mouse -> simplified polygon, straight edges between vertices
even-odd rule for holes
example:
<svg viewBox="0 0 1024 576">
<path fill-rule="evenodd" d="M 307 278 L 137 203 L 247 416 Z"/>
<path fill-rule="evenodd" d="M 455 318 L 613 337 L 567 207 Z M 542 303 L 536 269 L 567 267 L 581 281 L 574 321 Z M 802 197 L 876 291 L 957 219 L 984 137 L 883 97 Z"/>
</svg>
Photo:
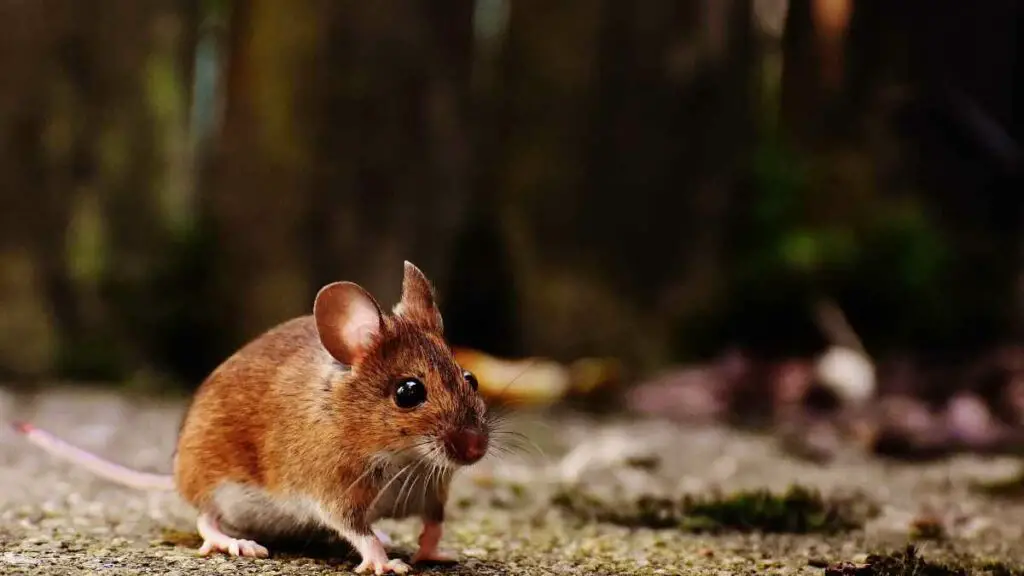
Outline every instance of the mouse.
<svg viewBox="0 0 1024 576">
<path fill-rule="evenodd" d="M 445 336 L 434 287 L 419 268 L 405 260 L 400 301 L 387 313 L 367 290 L 354 282 L 340 281 L 324 285 L 315 296 L 311 313 L 279 323 L 242 346 L 212 371 L 195 390 L 180 425 L 171 474 L 144 473 L 102 458 L 27 422 L 15 422 L 15 429 L 33 444 L 105 478 L 136 489 L 175 491 L 197 511 L 196 527 L 203 542 L 197 553 L 268 558 L 267 541 L 324 531 L 348 542 L 361 558 L 355 573 L 407 574 L 411 565 L 387 554 L 387 536 L 372 526 L 377 519 L 418 517 L 422 525 L 411 564 L 456 561 L 455 556 L 440 549 L 450 482 L 457 471 L 478 462 L 489 452 L 491 433 L 489 414 L 474 374 L 460 367 Z"/>
</svg>

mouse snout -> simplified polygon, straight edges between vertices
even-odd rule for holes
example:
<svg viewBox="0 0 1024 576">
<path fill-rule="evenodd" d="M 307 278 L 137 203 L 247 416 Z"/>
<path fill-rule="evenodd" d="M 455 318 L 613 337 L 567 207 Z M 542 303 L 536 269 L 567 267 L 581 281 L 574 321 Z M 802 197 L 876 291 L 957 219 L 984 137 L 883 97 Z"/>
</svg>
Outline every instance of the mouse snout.
<svg viewBox="0 0 1024 576">
<path fill-rule="evenodd" d="M 482 458 L 487 451 L 488 439 L 486 435 L 477 430 L 469 428 L 463 428 L 451 431 L 444 437 L 444 446 L 450 458 L 462 464 L 471 464 Z"/>
</svg>

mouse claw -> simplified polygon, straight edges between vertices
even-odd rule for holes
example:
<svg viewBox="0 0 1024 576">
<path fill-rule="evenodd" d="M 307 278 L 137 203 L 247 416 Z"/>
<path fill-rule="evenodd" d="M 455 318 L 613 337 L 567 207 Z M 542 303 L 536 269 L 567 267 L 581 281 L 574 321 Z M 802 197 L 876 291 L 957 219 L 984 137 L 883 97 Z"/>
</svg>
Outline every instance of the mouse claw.
<svg viewBox="0 0 1024 576">
<path fill-rule="evenodd" d="M 362 574 L 372 569 L 372 573 L 378 576 L 386 574 L 397 574 L 402 575 L 406 574 L 411 570 L 410 566 L 401 560 L 397 559 L 382 562 L 375 560 L 365 560 L 354 569 L 355 573 Z"/>
<path fill-rule="evenodd" d="M 229 539 L 231 540 L 217 541 L 206 540 L 198 550 L 198 554 L 202 556 L 207 556 L 215 552 L 223 552 L 234 557 L 266 558 L 270 555 L 267 548 L 251 540 L 247 540 Z"/>
<path fill-rule="evenodd" d="M 269 555 L 269 550 L 263 546 L 253 541 L 243 540 L 242 543 L 245 556 L 259 558 L 267 558 Z"/>
<path fill-rule="evenodd" d="M 235 557 L 267 558 L 269 554 L 268 549 L 252 540 L 245 540 L 233 538 L 221 531 L 217 521 L 211 516 L 204 514 L 198 518 L 197 527 L 204 540 L 197 553 L 202 556 L 207 556 L 214 552 L 223 552 Z"/>
</svg>

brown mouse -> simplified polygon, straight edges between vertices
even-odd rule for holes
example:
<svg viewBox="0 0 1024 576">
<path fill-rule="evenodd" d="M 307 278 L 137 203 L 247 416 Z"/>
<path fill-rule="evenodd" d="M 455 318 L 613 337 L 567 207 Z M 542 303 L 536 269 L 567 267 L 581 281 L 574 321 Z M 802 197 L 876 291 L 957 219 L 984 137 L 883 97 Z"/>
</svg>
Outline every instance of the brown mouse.
<svg viewBox="0 0 1024 576">
<path fill-rule="evenodd" d="M 215 369 L 197 390 L 183 422 L 174 456 L 174 476 L 144 473 L 106 461 L 23 422 L 15 427 L 35 444 L 107 478 L 140 489 L 175 490 L 198 510 L 197 528 L 204 541 L 200 554 L 220 551 L 235 556 L 267 557 L 269 551 L 256 540 L 294 536 L 325 528 L 348 541 L 363 557 L 355 572 L 406 573 L 410 567 L 399 559 L 389 559 L 380 535 L 371 527 L 376 518 L 420 516 L 423 525 L 413 562 L 453 560 L 438 550 L 450 480 L 458 468 L 478 462 L 487 452 L 492 427 L 474 375 L 459 367 L 443 334 L 443 324 L 430 282 L 418 268 L 406 261 L 401 300 L 388 315 L 367 291 L 352 282 L 336 282 L 323 287 L 316 296 L 312 314 L 286 321 L 251 341 Z"/>
</svg>

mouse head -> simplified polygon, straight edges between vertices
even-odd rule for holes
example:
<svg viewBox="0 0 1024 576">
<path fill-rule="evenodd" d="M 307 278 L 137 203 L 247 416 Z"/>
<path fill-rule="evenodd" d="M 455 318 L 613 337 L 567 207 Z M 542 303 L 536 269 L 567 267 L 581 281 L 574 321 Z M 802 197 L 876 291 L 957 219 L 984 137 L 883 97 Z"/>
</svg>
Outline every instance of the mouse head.
<svg viewBox="0 0 1024 576">
<path fill-rule="evenodd" d="M 447 466 L 472 464 L 484 456 L 487 450 L 489 435 L 485 403 L 477 390 L 477 379 L 458 365 L 443 335 L 443 322 L 436 304 L 433 287 L 421 271 L 406 261 L 401 299 L 390 314 L 384 314 L 375 299 L 361 287 L 351 282 L 336 282 L 321 289 L 314 303 L 314 316 L 321 343 L 333 358 L 350 369 L 344 380 L 334 387 L 334 401 L 357 420 L 346 423 L 370 445 L 380 446 L 380 456 L 403 454 L 428 459 Z"/>
</svg>

